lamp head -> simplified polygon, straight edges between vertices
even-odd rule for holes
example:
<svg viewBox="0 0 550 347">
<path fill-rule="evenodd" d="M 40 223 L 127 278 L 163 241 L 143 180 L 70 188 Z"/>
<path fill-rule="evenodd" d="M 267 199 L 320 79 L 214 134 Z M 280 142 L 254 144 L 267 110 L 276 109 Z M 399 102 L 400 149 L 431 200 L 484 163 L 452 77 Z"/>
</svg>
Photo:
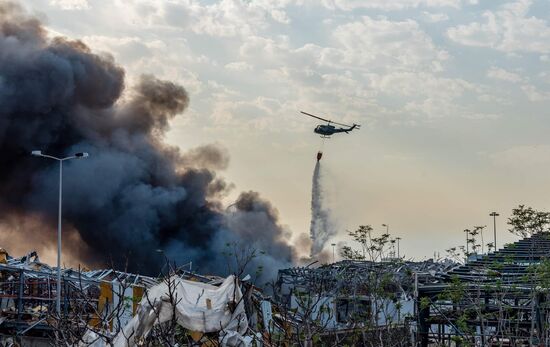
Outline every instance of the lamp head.
<svg viewBox="0 0 550 347">
<path fill-rule="evenodd" d="M 36 156 L 42 156 L 42 154 L 41 150 L 33 150 L 31 153 L 31 155 Z"/>
<path fill-rule="evenodd" d="M 80 153 L 75 153 L 75 157 L 80 158 L 85 158 L 89 156 L 90 155 L 86 152 L 78 152 Z"/>
</svg>

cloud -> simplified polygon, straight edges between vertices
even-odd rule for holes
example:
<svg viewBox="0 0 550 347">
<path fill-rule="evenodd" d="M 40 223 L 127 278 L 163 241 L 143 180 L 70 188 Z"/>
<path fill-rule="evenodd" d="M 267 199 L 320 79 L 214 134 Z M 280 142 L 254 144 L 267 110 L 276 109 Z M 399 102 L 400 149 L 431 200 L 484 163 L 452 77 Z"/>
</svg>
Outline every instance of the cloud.
<svg viewBox="0 0 550 347">
<path fill-rule="evenodd" d="M 249 71 L 253 69 L 252 65 L 251 65 L 248 63 L 243 61 L 239 61 L 237 62 L 232 62 L 225 65 L 225 68 L 229 70 L 242 72 L 243 71 Z"/>
<path fill-rule="evenodd" d="M 428 72 L 396 72 L 385 75 L 374 83 L 377 89 L 385 93 L 394 95 L 415 96 L 430 96 L 435 98 L 449 100 L 461 96 L 466 90 L 476 90 L 477 87 L 471 83 L 461 79 L 457 79 L 438 77 Z"/>
<path fill-rule="evenodd" d="M 63 10 L 83 10 L 91 8 L 87 0 L 51 0 L 50 5 L 58 7 L 62 9 Z"/>
<path fill-rule="evenodd" d="M 157 45 L 146 42 L 140 38 L 135 36 L 131 37 L 113 37 L 94 35 L 92 36 L 86 36 L 82 38 L 83 41 L 98 50 L 103 52 L 107 52 L 116 56 L 117 60 L 121 60 L 129 63 L 141 59 L 151 57 L 153 56 L 153 49 L 158 48 L 163 44 L 157 41 Z"/>
<path fill-rule="evenodd" d="M 333 37 L 339 45 L 335 48 L 324 50 L 322 58 L 326 64 L 334 66 L 358 66 L 368 69 L 380 68 L 390 70 L 428 69 L 433 70 L 442 70 L 441 64 L 449 57 L 447 51 L 437 48 L 428 34 L 423 31 L 415 20 L 393 21 L 384 18 L 376 19 L 366 16 L 362 20 L 340 25 L 334 31 Z"/>
<path fill-rule="evenodd" d="M 550 163 L 550 145 L 522 145 L 518 146 L 515 146 L 502 151 L 492 153 L 488 155 L 494 165 L 512 169 L 533 168 L 543 166 L 548 166 Z"/>
<path fill-rule="evenodd" d="M 292 41 L 286 36 L 266 37 L 255 36 L 249 38 L 239 49 L 240 59 L 254 64 L 255 70 L 263 74 L 264 78 L 274 86 L 281 85 L 286 92 L 284 97 L 301 107 L 309 106 L 324 113 L 341 112 L 341 106 L 345 105 L 350 120 L 354 121 L 368 113 L 372 119 L 385 116 L 427 119 L 446 117 L 462 117 L 470 119 L 496 119 L 494 112 L 476 111 L 474 104 L 464 101 L 478 94 L 492 95 L 490 90 L 467 80 L 454 77 L 444 77 L 444 67 L 450 59 L 448 52 L 436 45 L 428 34 L 422 30 L 417 22 L 412 20 L 393 21 L 386 18 L 373 18 L 365 16 L 358 20 L 335 26 L 329 46 L 308 43 L 298 48 L 292 47 Z M 382 106 L 380 101 L 388 98 L 393 100 L 392 105 Z M 242 113 L 231 109 L 232 118 Z"/>
<path fill-rule="evenodd" d="M 415 20 L 393 21 L 385 18 L 377 19 L 365 16 L 359 20 L 336 26 L 332 31 L 333 33 L 329 45 L 323 46 L 310 42 L 296 48 L 292 47 L 291 38 L 283 35 L 275 36 L 250 36 L 242 44 L 239 49 L 239 55 L 243 61 L 252 62 L 256 65 L 267 65 L 273 67 L 297 68 L 306 71 L 308 67 L 317 70 L 325 68 L 369 71 L 380 70 L 442 70 L 442 65 L 449 57 L 448 52 L 436 46 L 428 34 L 426 34 Z"/>
<path fill-rule="evenodd" d="M 460 0 L 390 0 L 392 1 L 384 0 L 371 0 L 367 1 L 363 0 L 323 0 L 322 2 L 324 6 L 330 9 L 337 9 L 347 11 L 351 11 L 357 9 L 376 9 L 388 11 L 393 10 L 401 10 L 422 7 L 445 7 L 460 8 L 462 1 Z"/>
<path fill-rule="evenodd" d="M 159 1 L 147 2 L 140 0 L 139 4 L 149 10 L 140 11 L 136 17 L 143 17 L 138 20 L 149 25 L 165 26 L 189 30 L 197 34 L 219 37 L 232 37 L 253 35 L 267 29 L 272 23 L 283 24 L 289 24 L 291 21 L 284 8 L 289 4 L 289 1 L 256 1 L 234 0 L 223 0 L 209 4 L 204 4 L 196 0 L 192 0 L 173 2 Z"/>
<path fill-rule="evenodd" d="M 533 16 L 529 16 L 528 12 L 532 4 L 532 0 L 519 0 L 515 2 L 505 4 L 495 11 L 487 11 L 483 13 L 484 22 L 473 22 L 468 24 L 456 26 L 448 29 L 447 34 L 450 39 L 458 43 L 469 46 L 484 47 L 491 48 L 508 53 L 521 52 L 529 52 L 546 53 L 550 52 L 550 27 L 547 21 Z"/>
<path fill-rule="evenodd" d="M 487 72 L 487 77 L 494 79 L 511 82 L 517 83 L 523 81 L 523 78 L 519 75 L 515 73 L 496 67 L 492 66 Z"/>
<path fill-rule="evenodd" d="M 427 120 L 448 117 L 460 117 L 473 120 L 484 119 L 495 119 L 499 117 L 493 113 L 479 112 L 471 102 L 462 102 L 470 94 L 479 94 L 488 95 L 488 88 L 462 79 L 442 77 L 430 72 L 395 72 L 372 79 L 373 88 L 394 100 L 404 99 L 404 107 L 399 111 L 410 117 L 421 117 Z"/>
<path fill-rule="evenodd" d="M 435 23 L 449 20 L 449 16 L 447 14 L 443 13 L 432 13 L 424 11 L 422 16 L 424 20 L 425 21 L 431 23 Z"/>
<path fill-rule="evenodd" d="M 153 74 L 175 80 L 185 85 L 190 93 L 195 94 L 203 90 L 202 82 L 196 72 L 187 66 L 206 65 L 211 68 L 217 68 L 217 62 L 206 56 L 194 53 L 185 40 L 178 39 L 174 40 L 169 37 L 141 37 L 139 31 L 130 36 L 118 36 L 96 35 L 83 36 L 81 40 L 94 49 L 108 55 L 113 55 L 116 60 L 129 67 L 129 79 L 134 81 L 140 73 Z"/>
<path fill-rule="evenodd" d="M 436 0 L 354 1 L 340 0 L 317 2 L 306 0 L 250 1 L 238 0 L 223 0 L 216 2 L 186 1 L 136 0 L 131 6 L 120 0 L 115 0 L 109 13 L 117 13 L 125 26 L 121 36 L 104 33 L 84 37 L 84 41 L 99 50 L 113 52 L 115 58 L 131 66 L 131 70 L 157 74 L 184 83 L 193 95 L 197 109 L 190 112 L 208 113 L 215 124 L 224 127 L 236 125 L 244 120 L 253 127 L 278 132 L 279 126 L 266 120 L 265 114 L 284 118 L 299 107 L 308 107 L 328 113 L 340 112 L 345 104 L 345 113 L 352 122 L 368 113 L 370 119 L 398 116 L 402 118 L 464 116 L 486 117 L 484 112 L 476 112 L 474 105 L 463 106 L 454 104 L 465 102 L 465 95 L 481 91 L 475 83 L 459 78 L 446 76 L 446 69 L 456 63 L 456 57 L 451 57 L 441 42 L 435 43 L 431 32 L 421 22 L 435 23 L 448 20 L 447 10 L 453 11 L 471 2 L 463 0 Z M 321 6 L 335 9 L 311 35 L 294 35 L 300 27 L 294 19 L 305 7 L 319 12 Z M 410 10 L 410 19 L 396 19 L 380 16 L 363 16 L 366 10 Z M 196 43 L 197 36 L 209 36 L 197 40 L 212 40 L 213 46 L 206 49 Z M 354 15 L 344 18 L 337 11 L 353 8 Z M 268 108 L 262 100 L 276 100 L 279 106 Z M 483 99 L 495 98 L 491 91 L 483 90 Z M 388 97 L 395 99 L 391 104 L 385 103 Z"/>
<path fill-rule="evenodd" d="M 522 90 L 529 100 L 529 101 L 536 102 L 548 100 L 550 100 L 550 92 L 546 92 L 538 90 L 535 86 L 528 84 L 521 86 Z"/>
<path fill-rule="evenodd" d="M 224 126 L 233 125 L 243 130 L 265 130 L 269 128 L 275 129 L 277 124 L 280 120 L 273 116 L 282 110 L 283 105 L 280 100 L 263 96 L 257 97 L 251 100 L 229 100 L 222 95 L 214 101 L 214 107 L 210 117 L 214 126 Z M 247 119 L 247 122 L 243 123 L 242 119 Z"/>
</svg>

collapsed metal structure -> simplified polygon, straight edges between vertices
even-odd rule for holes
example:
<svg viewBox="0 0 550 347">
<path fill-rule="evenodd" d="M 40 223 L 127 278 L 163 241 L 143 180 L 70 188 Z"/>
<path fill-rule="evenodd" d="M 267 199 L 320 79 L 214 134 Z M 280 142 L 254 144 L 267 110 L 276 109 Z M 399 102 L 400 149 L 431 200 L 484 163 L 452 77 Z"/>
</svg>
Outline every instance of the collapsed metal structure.
<svg viewBox="0 0 550 347">
<path fill-rule="evenodd" d="M 471 345 L 486 346 L 518 346 L 533 345 L 550 346 L 550 232 L 539 232 L 526 237 L 499 250 L 488 254 L 472 254 L 463 265 L 451 261 L 439 262 L 409 262 L 398 259 L 380 262 L 358 261 L 344 261 L 315 268 L 307 267 L 280 270 L 276 285 L 275 300 L 289 308 L 306 311 L 310 316 L 315 313 L 315 309 L 308 310 L 299 303 L 302 293 L 321 298 L 313 303 L 328 307 L 323 315 L 315 317 L 325 321 L 324 328 L 342 332 L 348 329 L 379 329 L 390 324 L 395 328 L 406 326 L 409 331 L 411 344 L 422 347 Z"/>
<path fill-rule="evenodd" d="M 474 255 L 463 265 L 449 271 L 436 282 L 420 285 L 418 293 L 418 326 L 417 337 L 420 346 L 425 347 L 432 344 L 443 345 L 466 345 L 493 346 L 550 345 L 550 295 L 550 233 L 540 232 L 508 245 L 498 251 L 485 255 Z"/>
<path fill-rule="evenodd" d="M 18 346 L 50 346 L 57 338 L 55 334 L 63 333 L 65 329 L 71 329 L 82 340 L 74 342 L 79 346 L 97 345 L 101 342 L 99 333 L 113 338 L 132 323 L 138 327 L 142 320 L 136 321 L 136 317 L 158 315 L 159 320 L 165 311 L 154 309 L 149 314 L 143 313 L 143 302 L 150 305 L 165 303 L 168 294 L 157 288 L 170 283 L 174 286 L 166 290 L 182 290 L 189 293 L 190 287 L 181 288 L 181 282 L 196 283 L 199 288 L 223 286 L 227 279 L 217 276 L 201 275 L 179 268 L 170 268 L 170 280 L 166 277 L 155 278 L 108 269 L 97 270 L 75 269 L 62 269 L 62 286 L 57 288 L 57 270 L 40 261 L 37 252 L 31 252 L 23 257 L 11 258 L 4 249 L 0 249 L 0 346 Z M 239 281 L 239 285 L 246 287 L 249 296 L 241 305 L 247 304 L 247 314 L 257 317 L 260 312 L 255 305 L 264 300 L 258 289 L 250 284 L 244 284 Z M 218 334 L 207 331 L 194 331 L 189 335 L 197 344 L 218 342 Z M 211 298 L 199 300 L 205 295 L 203 291 L 196 299 L 195 305 L 204 304 L 212 315 L 221 311 L 209 307 L 215 304 Z M 55 305 L 57 294 L 61 293 L 61 313 L 56 312 Z M 180 306 L 182 297 L 181 293 L 171 298 L 171 304 Z M 224 346 L 235 337 L 227 335 L 229 330 L 225 329 Z M 125 344 L 124 336 L 116 343 Z M 240 289 L 231 292 L 240 294 Z"/>
<path fill-rule="evenodd" d="M 302 320 L 309 319 L 317 322 L 324 335 L 332 335 L 332 340 L 344 335 L 360 337 L 354 342 L 363 345 L 373 345 L 368 340 L 381 338 L 398 346 L 411 345 L 411 331 L 415 329 L 416 296 L 419 286 L 436 282 L 444 276 L 446 272 L 456 266 L 455 262 L 449 260 L 437 261 L 429 260 L 420 262 L 406 261 L 399 259 L 388 259 L 380 262 L 346 260 L 318 267 L 303 267 L 280 270 L 275 288 L 274 297 L 276 301 L 291 311 L 296 311 Z"/>
<path fill-rule="evenodd" d="M 363 340 L 370 338 L 366 332 L 383 332 L 385 337 L 403 336 L 403 341 L 394 345 L 439 346 L 469 345 L 490 346 L 550 345 L 550 233 L 540 232 L 486 255 L 472 255 L 463 266 L 450 260 L 416 262 L 399 259 L 388 259 L 379 262 L 346 260 L 317 267 L 299 267 L 280 270 L 271 300 L 250 284 L 242 284 L 251 288 L 247 295 L 246 309 L 252 331 L 263 331 L 264 337 L 271 334 L 283 340 L 292 335 L 301 335 L 309 320 L 316 322 L 319 334 L 333 340 L 361 331 Z M 34 251 L 20 258 L 10 258 L 5 251 L 0 250 L 0 335 L 22 338 L 26 336 L 47 338 L 51 334 L 53 314 L 49 310 L 54 308 L 56 294 L 61 290 L 63 315 L 71 316 L 73 305 L 78 305 L 78 300 L 85 300 L 97 308 L 97 312 L 107 312 L 117 306 L 116 300 L 128 300 L 132 305 L 123 305 L 122 319 L 111 328 L 118 329 L 136 314 L 137 304 L 147 289 L 159 283 L 155 278 L 112 270 L 84 270 L 62 269 L 62 288 L 56 288 L 56 269 L 41 262 Z M 218 285 L 222 279 L 214 276 L 203 276 L 181 270 L 179 276 L 201 282 Z"/>
<path fill-rule="evenodd" d="M 61 291 L 61 306 L 63 315 L 70 315 L 72 306 L 79 305 L 80 301 L 84 300 L 102 312 L 107 312 L 114 306 L 124 307 L 127 311 L 120 315 L 129 320 L 136 310 L 136 304 L 142 296 L 145 289 L 157 283 L 156 279 L 145 276 L 117 271 L 111 269 L 90 271 L 85 270 L 79 271 L 72 269 L 62 269 L 62 283 L 61 288 L 57 288 L 57 270 L 40 261 L 37 252 L 31 252 L 23 257 L 15 258 L 10 257 L 5 250 L 0 249 L 0 335 L 15 337 L 20 340 L 25 337 L 48 338 L 52 329 L 51 321 L 56 315 L 49 310 L 54 310 L 57 293 Z M 119 305 L 116 301 L 122 298 L 127 298 L 135 304 L 130 306 L 126 305 Z"/>
</svg>

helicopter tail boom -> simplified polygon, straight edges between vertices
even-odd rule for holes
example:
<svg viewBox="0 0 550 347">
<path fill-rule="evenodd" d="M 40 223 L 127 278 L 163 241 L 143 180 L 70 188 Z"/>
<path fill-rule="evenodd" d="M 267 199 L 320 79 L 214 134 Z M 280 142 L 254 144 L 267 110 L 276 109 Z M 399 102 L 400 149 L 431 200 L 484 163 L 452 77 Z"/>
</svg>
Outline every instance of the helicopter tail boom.
<svg viewBox="0 0 550 347">
<path fill-rule="evenodd" d="M 347 129 L 343 131 L 347 134 L 354 129 L 360 129 L 360 125 L 354 124 L 348 129 Z"/>
</svg>

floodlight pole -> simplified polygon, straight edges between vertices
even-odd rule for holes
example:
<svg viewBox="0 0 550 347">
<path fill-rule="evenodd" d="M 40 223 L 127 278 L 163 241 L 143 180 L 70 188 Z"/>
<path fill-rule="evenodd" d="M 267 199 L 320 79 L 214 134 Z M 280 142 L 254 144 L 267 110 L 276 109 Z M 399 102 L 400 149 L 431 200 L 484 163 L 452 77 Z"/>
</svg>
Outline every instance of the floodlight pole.
<svg viewBox="0 0 550 347">
<path fill-rule="evenodd" d="M 469 235 L 470 231 L 469 229 L 465 229 L 464 231 L 466 234 L 466 259 L 468 259 L 469 255 Z"/>
<path fill-rule="evenodd" d="M 496 217 L 500 215 L 496 212 L 493 212 L 489 214 L 491 215 L 489 216 L 493 217 L 494 235 L 494 250 L 496 253 L 497 249 L 497 245 L 496 228 Z"/>
<path fill-rule="evenodd" d="M 63 158 L 58 158 L 53 156 L 42 154 L 42 151 L 32 151 L 32 155 L 46 158 L 55 160 L 59 162 L 59 188 L 58 211 L 58 222 L 57 245 L 57 274 L 56 307 L 56 311 L 61 317 L 61 258 L 62 236 L 62 195 L 63 161 L 78 158 L 85 158 L 89 156 L 88 153 L 76 153 L 75 155 Z"/>
</svg>

